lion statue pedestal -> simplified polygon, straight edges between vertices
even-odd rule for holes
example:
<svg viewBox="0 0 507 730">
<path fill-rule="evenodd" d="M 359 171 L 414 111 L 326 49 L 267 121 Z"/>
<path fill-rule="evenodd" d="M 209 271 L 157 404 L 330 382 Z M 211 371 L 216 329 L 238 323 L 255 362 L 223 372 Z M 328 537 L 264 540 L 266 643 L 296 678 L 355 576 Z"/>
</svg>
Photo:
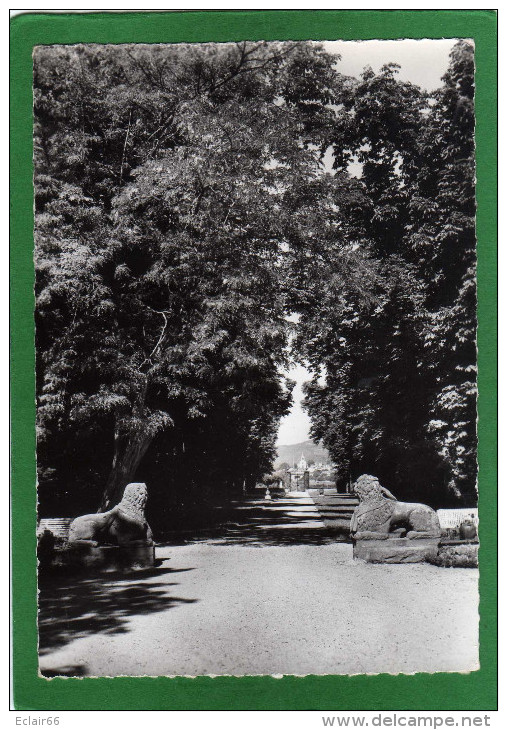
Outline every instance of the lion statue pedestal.
<svg viewBox="0 0 507 730">
<path fill-rule="evenodd" d="M 354 558 L 376 563 L 404 563 L 424 562 L 435 559 L 437 555 L 441 531 L 436 511 L 423 504 L 400 502 L 371 475 L 361 475 L 354 484 L 353 490 L 359 499 L 359 503 L 352 516 L 350 530 L 354 545 L 353 550 Z"/>
<path fill-rule="evenodd" d="M 130 570 L 154 566 L 154 544 L 151 530 L 146 521 L 144 513 L 147 497 L 147 486 L 143 483 L 131 483 L 126 486 L 121 502 L 107 512 L 80 516 L 70 524 L 68 542 L 65 549 L 65 564 L 77 567 L 93 568 L 101 571 Z"/>
</svg>

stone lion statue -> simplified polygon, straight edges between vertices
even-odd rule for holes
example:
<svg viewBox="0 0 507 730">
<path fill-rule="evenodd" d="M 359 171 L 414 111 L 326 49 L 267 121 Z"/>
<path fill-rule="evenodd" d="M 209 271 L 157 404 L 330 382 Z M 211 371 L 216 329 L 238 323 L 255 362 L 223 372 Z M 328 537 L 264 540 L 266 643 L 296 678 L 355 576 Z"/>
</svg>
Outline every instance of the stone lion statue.
<svg viewBox="0 0 507 730">
<path fill-rule="evenodd" d="M 377 478 L 366 474 L 358 478 L 352 489 L 359 499 L 359 503 L 353 514 L 350 528 L 351 534 L 356 540 L 365 539 L 386 539 L 394 536 L 412 538 L 433 538 L 440 537 L 440 526 L 436 512 L 428 506 L 422 504 L 399 502 L 388 490 L 381 486 Z"/>
<path fill-rule="evenodd" d="M 152 531 L 146 521 L 144 513 L 147 497 L 147 488 L 145 483 L 131 483 L 126 486 L 120 503 L 107 512 L 84 515 L 76 518 L 70 525 L 68 538 L 69 542 L 78 542 L 87 541 L 97 545 L 113 544 L 121 546 L 135 544 L 153 545 Z"/>
</svg>

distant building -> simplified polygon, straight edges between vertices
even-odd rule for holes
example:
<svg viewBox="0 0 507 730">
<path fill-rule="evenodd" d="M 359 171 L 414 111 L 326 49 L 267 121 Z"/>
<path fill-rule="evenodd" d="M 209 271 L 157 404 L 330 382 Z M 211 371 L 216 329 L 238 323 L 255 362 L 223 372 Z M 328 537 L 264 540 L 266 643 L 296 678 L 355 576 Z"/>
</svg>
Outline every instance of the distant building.
<svg viewBox="0 0 507 730">
<path fill-rule="evenodd" d="M 287 488 L 291 490 L 302 491 L 308 488 L 309 480 L 308 467 L 309 466 L 303 452 L 300 459 L 296 465 L 287 470 L 287 481 L 286 479 Z"/>
<path fill-rule="evenodd" d="M 301 457 L 297 465 L 297 469 L 302 472 L 306 471 L 308 467 L 308 465 L 304 455 L 304 453 L 302 453 Z"/>
<path fill-rule="evenodd" d="M 318 474 L 317 478 L 319 483 L 323 480 L 327 480 L 331 483 L 334 477 L 335 466 L 331 463 L 322 463 L 314 464 L 310 467 L 303 451 L 300 460 L 285 472 L 286 476 L 284 481 L 286 489 L 290 490 L 303 491 L 316 482 L 312 480 L 313 475 Z"/>
</svg>

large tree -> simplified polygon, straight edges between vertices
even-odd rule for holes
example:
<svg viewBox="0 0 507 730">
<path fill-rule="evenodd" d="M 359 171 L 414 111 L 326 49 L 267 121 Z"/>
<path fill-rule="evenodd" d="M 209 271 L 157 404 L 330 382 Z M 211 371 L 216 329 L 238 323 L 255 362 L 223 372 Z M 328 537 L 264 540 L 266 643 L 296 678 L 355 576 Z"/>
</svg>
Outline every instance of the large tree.
<svg viewBox="0 0 507 730">
<path fill-rule="evenodd" d="M 425 309 L 422 324 L 422 335 L 425 352 L 423 364 L 433 376 L 426 435 L 433 443 L 444 466 L 447 486 L 452 493 L 469 502 L 476 500 L 477 455 L 476 420 L 476 377 L 477 373 L 476 336 L 476 241 L 475 232 L 474 49 L 467 41 L 459 41 L 451 52 L 449 68 L 443 79 L 444 84 L 435 95 L 435 102 L 423 125 L 418 148 L 421 162 L 415 182 L 411 189 L 411 223 L 406 239 L 419 275 L 426 283 Z"/>
<path fill-rule="evenodd" d="M 135 475 L 154 438 L 166 431 L 169 452 L 174 453 L 176 439 L 181 444 L 180 455 L 198 432 L 208 471 L 221 471 L 222 478 L 235 485 L 257 478 L 271 466 L 277 423 L 289 405 L 290 387 L 278 373 L 286 361 L 287 325 L 285 317 L 283 248 L 296 210 L 295 189 L 316 177 L 319 164 L 318 142 L 330 113 L 332 59 L 319 49 L 305 44 L 242 43 L 222 46 L 84 47 L 39 49 L 35 58 L 35 129 L 39 459 L 42 493 L 59 458 L 91 444 L 100 463 L 112 459 L 100 508 L 106 509 Z M 232 443 L 237 445 L 236 460 L 226 459 Z M 105 477 L 103 465 L 94 478 Z"/>
<path fill-rule="evenodd" d="M 364 260 L 362 283 L 356 275 L 343 276 L 343 255 L 329 262 L 329 284 L 314 287 L 310 306 L 303 302 L 298 347 L 315 374 L 307 389 L 307 404 L 312 420 L 314 437 L 322 439 L 338 465 L 340 483 L 363 472 L 374 472 L 402 496 L 427 500 L 435 504 L 460 501 L 471 503 L 476 499 L 475 322 L 475 274 L 473 102 L 473 49 L 462 41 L 454 47 L 442 88 L 430 95 L 396 78 L 396 67 L 388 63 L 377 75 L 367 68 L 359 81 L 348 83 L 343 106 L 331 135 L 336 169 L 343 175 L 352 162 L 362 167 L 354 196 L 350 185 L 341 200 L 342 223 L 336 229 L 349 238 L 350 257 Z M 351 216 L 351 205 L 361 208 L 362 215 Z"/>
</svg>

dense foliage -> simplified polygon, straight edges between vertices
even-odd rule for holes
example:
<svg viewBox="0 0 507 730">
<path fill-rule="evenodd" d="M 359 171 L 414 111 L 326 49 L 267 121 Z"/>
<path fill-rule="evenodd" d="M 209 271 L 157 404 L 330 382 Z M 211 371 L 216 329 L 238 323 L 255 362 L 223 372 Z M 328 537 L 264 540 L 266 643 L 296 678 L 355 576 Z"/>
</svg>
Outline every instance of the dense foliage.
<svg viewBox="0 0 507 730">
<path fill-rule="evenodd" d="M 115 501 L 127 481 L 149 475 L 162 504 L 171 492 L 237 491 L 271 469 L 278 421 L 290 404 L 290 386 L 278 373 L 287 360 L 287 338 L 282 279 L 281 247 L 294 227 L 295 189 L 317 175 L 318 152 L 308 147 L 326 118 L 331 58 L 302 44 L 241 44 L 218 47 L 58 47 L 38 50 L 35 59 L 36 262 L 40 502 L 58 504 L 67 489 L 69 506 L 94 505 L 105 485 L 102 508 Z"/>
<path fill-rule="evenodd" d="M 473 114 L 473 54 L 466 44 L 457 44 L 443 88 L 431 99 L 418 88 L 399 81 L 392 65 L 375 74 L 367 69 L 359 81 L 339 76 L 332 58 L 316 44 L 259 42 L 213 46 L 79 46 L 38 48 L 34 60 L 36 292 L 39 497 L 42 511 L 71 514 L 114 503 L 127 480 L 147 480 L 159 519 L 171 503 L 236 493 L 271 469 L 279 419 L 289 409 L 291 384 L 279 373 L 288 363 L 292 311 L 299 314 L 292 351 L 316 373 L 306 395 L 315 435 L 331 450 L 341 482 L 358 472 L 371 471 L 402 494 L 473 496 L 475 480 L 475 320 Z M 350 162 L 363 166 L 360 179 L 350 177 Z M 325 151 L 335 160 L 332 173 L 322 164 Z"/>
<path fill-rule="evenodd" d="M 322 439 L 339 467 L 341 484 L 363 472 L 374 473 L 401 497 L 423 499 L 439 507 L 447 503 L 473 503 L 476 498 L 476 402 L 475 289 L 473 49 L 462 40 L 454 47 L 442 88 L 430 96 L 410 84 L 396 80 L 396 67 L 387 64 L 377 76 L 368 68 L 344 100 L 344 109 L 330 137 L 338 170 L 345 170 L 351 161 L 362 164 L 362 174 L 353 197 L 348 189 L 345 206 L 360 202 L 362 216 L 347 233 L 349 250 L 363 261 L 345 287 L 332 279 L 339 264 L 329 266 L 329 284 L 322 296 L 322 281 L 309 306 L 301 308 L 299 349 L 311 361 L 315 375 L 307 390 L 307 403 L 313 422 L 313 436 Z M 343 211 L 344 221 L 352 222 L 346 206 Z"/>
</svg>

